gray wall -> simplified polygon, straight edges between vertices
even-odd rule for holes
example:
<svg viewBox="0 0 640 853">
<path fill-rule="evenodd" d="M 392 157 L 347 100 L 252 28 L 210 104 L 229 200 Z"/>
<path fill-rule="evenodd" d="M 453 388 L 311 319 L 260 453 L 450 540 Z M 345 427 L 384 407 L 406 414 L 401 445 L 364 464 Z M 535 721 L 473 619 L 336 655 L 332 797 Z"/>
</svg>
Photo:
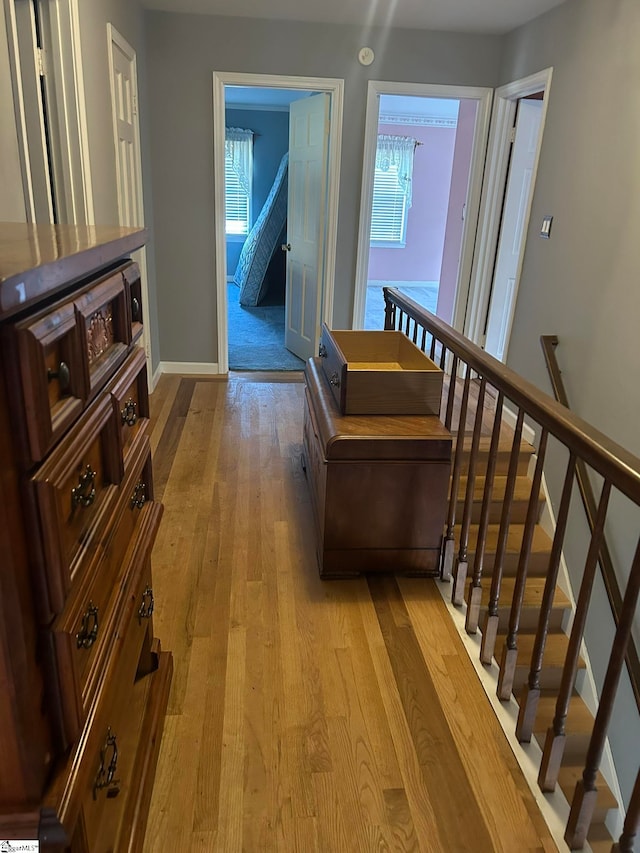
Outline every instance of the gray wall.
<svg viewBox="0 0 640 853">
<path fill-rule="evenodd" d="M 637 344 L 640 318 L 640 85 L 640 4 L 635 0 L 571 0 L 507 37 L 500 77 L 503 84 L 549 66 L 554 66 L 546 126 L 508 360 L 509 366 L 549 391 L 538 338 L 542 334 L 558 334 L 560 342 L 557 352 L 572 408 L 582 417 L 627 448 L 640 456 L 638 377 L 640 373 L 640 348 Z M 627 797 L 637 769 L 637 748 L 627 761 L 630 743 L 640 744 L 638 713 L 625 685 L 612 728 L 612 740 Z M 617 501 L 617 519 L 608 532 L 621 577 L 625 577 L 640 529 L 637 515 Z M 602 678 L 613 635 L 601 587 L 596 591 L 599 604 L 588 624 L 587 643 L 598 679 Z M 544 213 L 555 216 L 550 241 L 537 236 Z M 562 469 L 554 477 L 552 464 L 549 477 L 557 500 Z M 577 578 L 579 563 L 569 556 L 570 569 Z M 571 550 L 577 554 L 581 544 L 577 535 Z"/>
<path fill-rule="evenodd" d="M 4 8 L 0 5 L 0 170 L 0 221 L 25 221 L 26 217 L 23 188 L 21 178 L 21 169 L 16 129 L 7 42 L 7 34 Z"/>
<path fill-rule="evenodd" d="M 495 86 L 503 41 L 497 37 L 460 35 L 402 30 L 365 32 L 362 28 L 148 12 L 146 17 L 157 277 L 161 351 L 163 361 L 217 362 L 216 321 L 213 164 L 212 159 L 212 71 L 345 78 L 345 102 L 334 318 L 336 326 L 350 325 L 352 311 L 367 79 L 484 86 Z M 357 63 L 357 50 L 366 43 L 373 47 L 377 58 L 367 70 Z"/>
</svg>

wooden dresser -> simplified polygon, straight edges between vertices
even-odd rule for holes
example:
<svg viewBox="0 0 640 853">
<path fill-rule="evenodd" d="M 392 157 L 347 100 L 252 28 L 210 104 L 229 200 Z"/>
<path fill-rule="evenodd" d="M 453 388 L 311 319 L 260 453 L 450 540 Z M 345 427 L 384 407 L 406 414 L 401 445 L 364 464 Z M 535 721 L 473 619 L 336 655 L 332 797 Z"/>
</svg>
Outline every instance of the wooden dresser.
<svg viewBox="0 0 640 853">
<path fill-rule="evenodd" d="M 138 229 L 0 224 L 0 685 L 0 839 L 39 839 L 41 850 L 104 851 L 141 850 L 172 672 L 172 659 L 153 635 L 154 600 L 150 556 L 163 508 L 154 500 L 149 435 L 149 413 L 145 355 L 139 344 L 143 329 L 139 269 L 127 256 L 145 243 L 146 232 Z"/>
<path fill-rule="evenodd" d="M 393 571 L 409 574 L 436 575 L 447 504 L 452 440 L 451 435 L 436 415 L 341 415 L 319 359 L 311 358 L 305 368 L 304 464 L 309 484 L 316 525 L 318 559 L 321 578 L 346 577 L 366 572 Z"/>
</svg>

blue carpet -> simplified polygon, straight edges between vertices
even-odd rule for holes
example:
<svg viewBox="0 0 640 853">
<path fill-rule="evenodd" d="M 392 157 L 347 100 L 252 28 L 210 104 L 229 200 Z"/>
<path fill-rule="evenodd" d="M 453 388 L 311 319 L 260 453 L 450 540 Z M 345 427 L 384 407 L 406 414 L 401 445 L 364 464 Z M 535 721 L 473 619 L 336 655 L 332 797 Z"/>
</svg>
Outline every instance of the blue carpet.
<svg viewBox="0 0 640 853">
<path fill-rule="evenodd" d="M 285 308 L 284 304 L 269 304 L 269 297 L 258 307 L 244 307 L 239 304 L 239 288 L 232 283 L 228 283 L 228 307 L 229 369 L 234 370 L 256 370 L 295 371 L 304 369 L 304 362 L 285 348 L 284 344 Z"/>
<path fill-rule="evenodd" d="M 384 329 L 384 299 L 382 291 L 383 284 L 392 287 L 397 287 L 400 291 L 414 300 L 431 312 L 436 313 L 438 294 L 438 282 L 431 282 L 413 285 L 402 282 L 387 281 L 383 283 L 369 284 L 367 290 L 364 329 Z"/>
</svg>

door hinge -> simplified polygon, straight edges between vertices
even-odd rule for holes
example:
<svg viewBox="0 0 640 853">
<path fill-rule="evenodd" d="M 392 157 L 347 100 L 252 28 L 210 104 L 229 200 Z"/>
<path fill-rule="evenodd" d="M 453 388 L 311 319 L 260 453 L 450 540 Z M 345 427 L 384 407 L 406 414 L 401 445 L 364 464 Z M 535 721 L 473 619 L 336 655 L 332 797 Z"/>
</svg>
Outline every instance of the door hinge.
<svg viewBox="0 0 640 853">
<path fill-rule="evenodd" d="M 516 136 L 516 128 L 514 125 L 510 130 L 509 140 L 510 144 L 514 144 Z"/>
<path fill-rule="evenodd" d="M 43 48 L 37 47 L 36 50 L 36 62 L 38 75 L 42 77 L 46 76 L 45 73 L 45 59 L 44 52 Z"/>
<path fill-rule="evenodd" d="M 138 105 L 137 94 L 134 93 L 132 97 L 132 109 L 133 115 L 137 116 L 138 114 Z"/>
</svg>

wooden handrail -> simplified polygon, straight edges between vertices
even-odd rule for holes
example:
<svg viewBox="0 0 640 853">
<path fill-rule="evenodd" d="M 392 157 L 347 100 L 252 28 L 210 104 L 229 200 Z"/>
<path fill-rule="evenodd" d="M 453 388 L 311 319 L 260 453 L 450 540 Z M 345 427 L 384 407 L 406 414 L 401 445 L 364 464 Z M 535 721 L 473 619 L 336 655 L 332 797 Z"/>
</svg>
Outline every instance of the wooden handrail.
<svg viewBox="0 0 640 853">
<path fill-rule="evenodd" d="M 394 288 L 384 287 L 385 299 L 387 293 L 391 296 L 394 304 L 405 314 L 421 323 L 428 322 L 429 330 L 433 332 L 445 347 L 455 353 L 464 353 L 464 359 L 472 370 L 485 377 L 488 383 L 503 391 L 506 398 L 525 410 L 541 426 L 546 428 L 563 444 L 573 447 L 578 457 L 584 459 L 593 469 L 612 482 L 615 487 L 635 503 L 640 505 L 640 459 L 596 429 L 511 369 L 499 362 L 414 301 Z"/>
<path fill-rule="evenodd" d="M 440 566 L 442 579 L 454 579 L 452 601 L 462 605 L 468 564 L 475 549 L 474 569 L 468 592 L 466 628 L 472 633 L 476 629 L 482 601 L 485 612 L 480 660 L 488 665 L 494 657 L 498 630 L 503 637 L 497 688 L 498 698 L 508 701 L 517 689 L 520 709 L 515 733 L 521 742 L 530 740 L 538 717 L 537 710 L 542 691 L 553 688 L 560 668 L 562 674 L 552 724 L 547 730 L 538 783 L 544 791 L 554 791 L 561 766 L 584 755 L 584 772 L 574 791 L 565 838 L 572 850 L 583 846 L 595 814 L 598 778 L 623 666 L 627 668 L 637 704 L 640 711 L 640 661 L 630 633 L 640 596 L 640 542 L 636 546 L 635 555 L 622 593 L 604 537 L 610 494 L 614 489 L 640 507 L 640 459 L 570 411 L 553 351 L 558 339 L 548 336 L 541 339 L 557 399 L 552 398 L 492 357 L 397 289 L 385 287 L 385 328 L 403 330 L 418 345 L 450 373 L 444 423 L 458 433 L 447 520 L 443 533 Z M 580 665 L 580 651 L 598 565 L 602 571 L 616 626 L 588 748 L 578 747 L 571 717 Z M 566 536 L 585 538 L 580 515 L 570 511 L 576 481 L 592 533 L 566 653 L 559 639 L 551 644 L 551 633 L 559 633 L 555 593 Z M 547 440 L 552 438 L 569 453 L 559 510 L 552 542 L 539 530 L 540 490 Z M 488 555 L 493 555 L 491 586 L 487 596 L 482 593 L 483 559 L 487 548 L 486 519 L 497 455 L 504 479 L 507 443 L 500 440 L 502 402 L 513 410 L 516 421 L 506 479 L 502 480 L 493 518 L 502 503 L 499 527 L 494 526 Z M 631 849 L 639 822 L 637 782 L 632 798 L 631 811 L 617 850 Z M 526 681 L 521 685 L 526 663 L 518 661 L 519 634 L 530 633 L 534 611 L 539 610 Z M 470 539 L 470 520 L 477 517 L 476 460 L 483 433 L 481 470 L 486 474 L 480 519 Z M 517 520 L 511 528 L 511 511 L 516 477 L 531 450 L 536 454 L 535 472 L 519 480 Z M 535 447 L 520 442 L 524 420 L 535 430 Z M 527 577 L 544 575 L 544 588 L 539 603 Z M 463 472 L 467 476 L 460 526 L 455 518 Z M 589 481 L 593 472 L 602 482 L 602 492 L 597 505 Z M 508 568 L 511 589 L 502 601 L 501 590 L 505 564 Z M 497 397 L 496 407 L 484 407 L 485 392 Z M 563 755 L 569 737 L 574 751 L 565 762 Z M 547 645 L 552 651 L 548 658 L 562 657 L 563 663 L 545 660 Z M 457 424 L 453 424 L 454 395 L 458 406 Z M 523 497 L 530 491 L 524 519 Z M 457 565 L 453 567 L 456 542 L 459 546 Z M 492 433 L 488 459 L 486 433 Z M 468 453 L 464 447 L 466 437 L 471 439 Z M 470 397 L 470 379 L 474 387 L 473 403 Z M 502 433 L 506 439 L 512 431 L 505 428 Z"/>
<path fill-rule="evenodd" d="M 616 626 L 618 625 L 622 606 L 622 596 L 608 545 L 604 535 L 600 545 L 599 560 L 603 580 Z M 555 336 L 541 336 L 540 340 L 556 400 L 569 410 L 569 403 L 555 352 L 559 339 Z M 592 485 L 584 462 L 578 459 L 576 470 L 576 478 L 591 534 L 596 526 L 597 506 Z M 629 677 L 639 711 L 640 711 L 640 659 L 636 645 L 631 636 L 625 659 Z"/>
</svg>

